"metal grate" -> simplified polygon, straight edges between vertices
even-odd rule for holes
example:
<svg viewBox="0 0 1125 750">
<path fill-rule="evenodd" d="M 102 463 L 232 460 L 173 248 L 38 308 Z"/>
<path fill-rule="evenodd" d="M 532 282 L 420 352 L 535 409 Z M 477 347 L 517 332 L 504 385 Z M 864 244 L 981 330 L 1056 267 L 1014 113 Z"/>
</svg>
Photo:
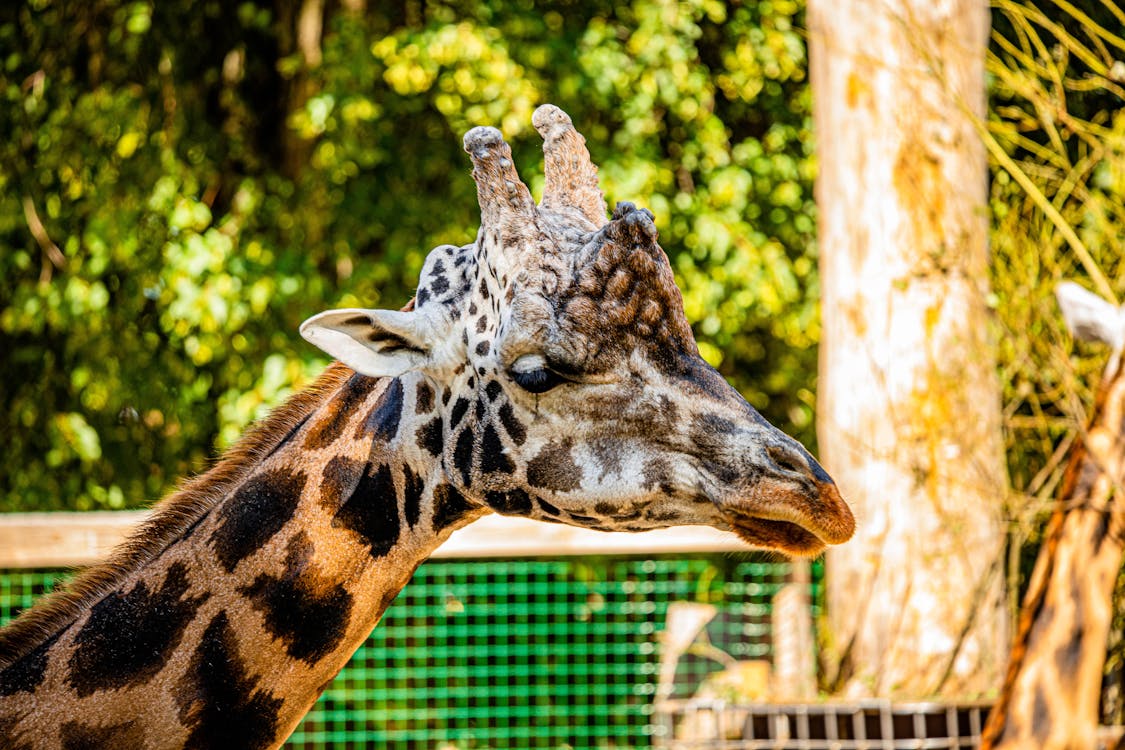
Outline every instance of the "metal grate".
<svg viewBox="0 0 1125 750">
<path fill-rule="evenodd" d="M 648 559 L 634 557 L 496 560 L 431 560 L 421 566 L 379 625 L 299 726 L 287 748 L 339 748 L 376 746 L 391 749 L 649 748 L 663 730 L 652 710 L 658 671 L 658 636 L 669 605 L 676 601 L 704 601 L 720 610 L 706 632 L 710 642 L 739 660 L 770 657 L 769 602 L 789 574 L 789 564 L 757 558 L 705 555 Z M 0 624 L 61 578 L 58 571 L 0 571 Z M 677 669 L 675 697 L 686 697 L 718 664 L 703 658 L 684 658 Z"/>
<path fill-rule="evenodd" d="M 0 570 L 0 626 L 6 623 L 24 609 L 28 607 L 40 596 L 50 591 L 61 581 L 65 580 L 69 575 L 64 571 L 26 569 L 28 570 Z"/>
<path fill-rule="evenodd" d="M 668 750 L 968 750 L 978 747 L 990 703 L 894 703 L 882 700 L 841 702 L 778 704 L 730 704 L 719 701 L 696 701 L 666 702 L 658 712 L 665 739 L 659 745 Z"/>
</svg>

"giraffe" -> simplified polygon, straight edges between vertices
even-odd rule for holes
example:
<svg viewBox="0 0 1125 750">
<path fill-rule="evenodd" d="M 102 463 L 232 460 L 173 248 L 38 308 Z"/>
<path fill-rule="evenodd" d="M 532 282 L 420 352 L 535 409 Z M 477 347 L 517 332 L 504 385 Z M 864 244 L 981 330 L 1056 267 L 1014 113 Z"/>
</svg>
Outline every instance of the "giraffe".
<svg viewBox="0 0 1125 750">
<path fill-rule="evenodd" d="M 1119 490 L 1125 475 L 1125 442 L 1121 431 L 1125 418 L 1125 373 L 1121 358 L 1125 343 L 1125 317 L 1120 309 L 1072 282 L 1064 282 L 1055 290 L 1066 324 L 1075 339 L 1110 344 L 1111 355 L 1101 378 L 1088 428 L 1071 450 L 1064 478 L 1024 599 L 1002 689 L 982 733 L 980 750 L 1082 750 L 1099 746 L 1098 727 L 1107 639 L 1113 624 L 1113 594 L 1125 550 L 1125 511 Z"/>
<path fill-rule="evenodd" d="M 852 536 L 854 519 L 831 479 L 801 445 L 768 423 L 700 358 L 650 212 L 618 203 L 610 220 L 584 140 L 561 109 L 543 104 L 532 118 L 544 141 L 545 189 L 538 206 L 512 165 L 511 150 L 495 128 L 477 127 L 465 134 L 481 211 L 481 227 L 474 244 L 435 247 L 424 262 L 415 297 L 403 310 L 331 310 L 302 324 L 301 335 L 337 359 L 322 376 L 252 430 L 212 468 L 158 504 L 152 518 L 107 560 L 0 631 L 0 745 L 11 750 L 68 750 L 72 748 L 277 748 L 366 637 L 417 566 L 456 529 L 492 511 L 602 530 L 638 531 L 677 524 L 706 524 L 734 531 L 750 545 L 806 557 Z"/>
</svg>

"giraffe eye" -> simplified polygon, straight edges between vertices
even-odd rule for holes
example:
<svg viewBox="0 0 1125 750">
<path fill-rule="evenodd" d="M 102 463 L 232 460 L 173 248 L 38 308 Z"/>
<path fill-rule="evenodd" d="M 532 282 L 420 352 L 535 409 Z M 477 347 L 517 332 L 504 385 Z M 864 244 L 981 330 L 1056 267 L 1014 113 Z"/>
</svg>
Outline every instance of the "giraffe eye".
<svg viewBox="0 0 1125 750">
<path fill-rule="evenodd" d="M 539 394 L 546 392 L 567 381 L 567 379 L 548 367 L 544 358 L 539 355 L 525 355 L 517 359 L 509 369 L 508 374 L 517 385 L 530 393 Z"/>
<path fill-rule="evenodd" d="M 541 394 L 567 381 L 558 374 L 546 368 L 524 372 L 511 372 L 512 379 L 522 388 L 530 393 Z"/>
</svg>

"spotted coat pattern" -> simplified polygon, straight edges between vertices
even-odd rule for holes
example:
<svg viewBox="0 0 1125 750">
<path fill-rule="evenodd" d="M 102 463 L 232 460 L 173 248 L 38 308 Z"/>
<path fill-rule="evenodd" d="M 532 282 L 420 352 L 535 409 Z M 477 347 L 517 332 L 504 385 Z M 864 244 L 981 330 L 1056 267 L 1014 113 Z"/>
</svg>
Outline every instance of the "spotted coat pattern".
<svg viewBox="0 0 1125 750">
<path fill-rule="evenodd" d="M 508 147 L 493 128 L 477 128 L 466 135 L 483 223 L 472 245 L 435 247 L 423 266 L 414 302 L 402 311 L 348 310 L 323 312 L 302 326 L 303 335 L 343 361 L 245 437 L 217 466 L 162 502 L 129 544 L 0 633 L 0 746 L 36 750 L 71 748 L 277 748 L 374 626 L 416 567 L 454 530 L 491 511 L 596 529 L 636 531 L 679 523 L 702 523 L 736 531 L 751 544 L 808 555 L 850 536 L 854 522 L 827 475 L 799 445 L 770 426 L 700 358 L 650 212 L 620 203 L 609 220 L 585 144 L 563 112 L 546 104 L 533 120 L 544 138 L 546 189 L 538 207 L 516 174 Z"/>
</svg>

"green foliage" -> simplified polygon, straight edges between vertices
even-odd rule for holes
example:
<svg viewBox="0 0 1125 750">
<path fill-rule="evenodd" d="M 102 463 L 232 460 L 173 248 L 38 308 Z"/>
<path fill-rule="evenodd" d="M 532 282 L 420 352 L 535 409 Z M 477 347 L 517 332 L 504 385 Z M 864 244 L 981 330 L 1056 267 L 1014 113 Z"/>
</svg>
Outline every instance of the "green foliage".
<svg viewBox="0 0 1125 750">
<path fill-rule="evenodd" d="M 1033 540 L 1061 482 L 1066 451 L 1084 427 L 1106 353 L 1104 347 L 1071 343 L 1053 297 L 1060 280 L 1076 280 L 1118 303 L 1125 289 L 1125 124 L 1122 107 L 1125 102 L 1125 39 L 1118 35 L 1125 22 L 1125 12 L 1110 3 L 1094 0 L 1074 5 L 1063 0 L 1023 3 L 995 0 L 993 41 L 988 60 L 993 102 L 987 139 L 995 164 L 992 188 L 994 274 L 992 283 L 997 297 L 1008 456 L 1013 489 L 1014 553 L 1027 538 Z"/>
<path fill-rule="evenodd" d="M 801 3 L 640 0 L 611 9 L 587 0 L 374 3 L 364 15 L 334 9 L 312 49 L 298 45 L 298 1 L 26 0 L 0 8 L 0 428 L 8 453 L 0 471 L 0 510 L 114 508 L 151 502 L 319 370 L 325 363 L 294 335 L 301 319 L 331 305 L 399 306 L 408 299 L 427 249 L 439 243 L 472 241 L 478 221 L 474 189 L 459 138 L 473 124 L 501 124 L 534 191 L 541 186 L 539 143 L 529 124 L 534 106 L 549 100 L 569 111 L 590 142 L 609 200 L 633 200 L 653 208 L 705 355 L 774 421 L 810 444 L 817 336 L 812 145 Z"/>
</svg>

